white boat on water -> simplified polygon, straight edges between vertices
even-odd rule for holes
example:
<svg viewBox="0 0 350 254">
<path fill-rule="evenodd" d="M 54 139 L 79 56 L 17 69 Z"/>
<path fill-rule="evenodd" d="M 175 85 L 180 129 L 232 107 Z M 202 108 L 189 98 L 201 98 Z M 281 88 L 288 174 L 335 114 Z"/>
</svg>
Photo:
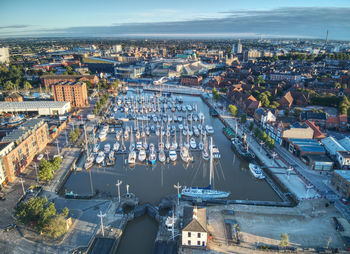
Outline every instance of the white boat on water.
<svg viewBox="0 0 350 254">
<path fill-rule="evenodd" d="M 203 113 L 201 111 L 198 115 L 200 121 L 203 122 L 205 117 Z"/>
<path fill-rule="evenodd" d="M 217 146 L 216 145 L 212 145 L 212 154 L 214 159 L 220 159 L 221 157 L 221 155 Z"/>
<path fill-rule="evenodd" d="M 143 142 L 139 141 L 137 142 L 136 143 L 136 150 L 140 150 L 142 147 L 142 143 Z"/>
<path fill-rule="evenodd" d="M 190 161 L 190 157 L 188 149 L 186 146 L 183 146 L 180 150 L 180 156 L 183 161 L 187 163 Z"/>
<path fill-rule="evenodd" d="M 149 158 L 148 160 L 150 164 L 154 164 L 155 163 L 157 158 L 156 153 L 154 149 L 153 149 L 151 150 L 150 150 L 149 154 Z"/>
<path fill-rule="evenodd" d="M 105 153 L 101 151 L 102 152 L 99 152 L 97 157 L 96 158 L 96 162 L 97 164 L 101 164 L 105 158 Z"/>
<path fill-rule="evenodd" d="M 210 157 L 210 167 L 209 182 L 209 186 L 205 188 L 201 187 L 187 187 L 185 186 L 182 190 L 181 195 L 182 195 L 194 198 L 199 198 L 205 200 L 213 199 L 224 198 L 228 197 L 230 194 L 230 192 L 215 190 L 211 189 L 213 173 L 213 158 L 212 153 L 213 149 L 209 149 L 211 152 Z"/>
<path fill-rule="evenodd" d="M 96 153 L 99 151 L 99 144 L 95 144 L 93 148 L 93 152 Z"/>
<path fill-rule="evenodd" d="M 130 153 L 129 151 L 128 159 L 128 163 L 131 164 L 135 164 L 136 162 L 136 153 L 135 151 L 131 151 Z"/>
<path fill-rule="evenodd" d="M 120 139 L 122 134 L 121 131 L 117 131 L 119 132 L 116 132 L 116 140 L 119 141 Z"/>
<path fill-rule="evenodd" d="M 169 152 L 169 157 L 171 161 L 176 161 L 177 159 L 177 154 L 175 149 L 170 149 Z"/>
<path fill-rule="evenodd" d="M 202 154 L 202 158 L 206 161 L 208 161 L 210 158 L 210 156 L 207 149 L 203 149 Z"/>
<path fill-rule="evenodd" d="M 104 151 L 105 153 L 109 153 L 111 149 L 111 147 L 109 143 L 108 143 L 104 145 Z"/>
<path fill-rule="evenodd" d="M 166 156 L 164 150 L 160 150 L 159 153 L 158 158 L 159 156 L 159 161 L 161 162 L 165 162 L 166 158 Z"/>
<path fill-rule="evenodd" d="M 120 143 L 119 142 L 115 142 L 113 146 L 113 149 L 114 151 L 118 151 L 120 147 Z"/>
<path fill-rule="evenodd" d="M 91 155 L 89 157 L 88 155 L 86 162 L 84 164 L 84 169 L 87 170 L 91 167 L 93 166 L 95 160 L 95 156 Z"/>
<path fill-rule="evenodd" d="M 250 163 L 249 162 L 249 167 L 250 171 L 253 175 L 255 178 L 260 179 L 264 179 L 265 177 L 265 176 L 262 169 L 256 164 Z"/>
<path fill-rule="evenodd" d="M 190 146 L 193 150 L 194 149 L 197 147 L 196 142 L 194 137 L 193 136 L 190 140 Z"/>
<path fill-rule="evenodd" d="M 106 140 L 107 135 L 107 131 L 102 130 L 99 134 L 99 135 L 98 137 L 100 141 L 102 141 Z"/>
<path fill-rule="evenodd" d="M 146 159 L 146 150 L 143 148 L 141 148 L 138 155 L 138 159 L 140 162 L 144 162 Z"/>
<path fill-rule="evenodd" d="M 205 128 L 208 135 L 212 135 L 214 132 L 214 130 L 212 126 L 208 125 L 206 125 Z"/>
</svg>

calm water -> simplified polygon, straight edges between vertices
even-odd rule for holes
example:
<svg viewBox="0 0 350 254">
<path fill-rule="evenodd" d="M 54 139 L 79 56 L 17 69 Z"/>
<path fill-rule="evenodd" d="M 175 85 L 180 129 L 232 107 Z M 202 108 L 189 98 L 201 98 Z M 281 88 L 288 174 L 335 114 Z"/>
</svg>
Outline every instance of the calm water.
<svg viewBox="0 0 350 254">
<path fill-rule="evenodd" d="M 118 254 L 129 254 L 134 253 L 151 254 L 153 251 L 154 242 L 158 228 L 158 226 L 156 222 L 146 215 L 141 217 L 140 217 L 128 222 L 127 226 L 124 232 L 123 231 L 123 236 L 119 244 L 117 251 Z"/>
<path fill-rule="evenodd" d="M 140 202 L 148 202 L 156 204 L 160 198 L 172 194 L 176 194 L 176 189 L 172 186 L 178 182 L 183 186 L 208 186 L 209 180 L 209 162 L 202 160 L 200 152 L 190 152 L 194 157 L 194 162 L 187 164 L 183 163 L 178 152 L 178 157 L 176 164 L 168 163 L 163 164 L 158 161 L 152 166 L 141 165 L 140 163 L 132 167 L 124 163 L 128 155 L 117 155 L 116 164 L 112 167 L 100 167 L 95 166 L 88 172 L 85 171 L 73 173 L 66 183 L 65 188 L 69 191 L 76 193 L 91 193 L 90 179 L 94 190 L 108 195 L 117 196 L 117 189 L 115 185 L 118 180 L 122 180 L 121 192 L 126 193 L 126 184 L 130 184 L 130 191 L 140 198 Z M 223 135 L 222 131 L 223 125 L 219 119 L 210 117 L 208 108 L 204 102 L 198 97 L 186 96 L 182 96 L 184 100 L 184 105 L 191 103 L 197 104 L 198 108 L 198 113 L 201 112 L 205 114 L 205 123 L 213 126 L 215 131 L 213 138 L 214 142 L 218 147 L 221 153 L 221 159 L 215 162 L 214 171 L 214 187 L 221 190 L 230 191 L 231 193 L 230 199 L 279 201 L 280 199 L 265 180 L 256 180 L 251 174 L 248 169 L 248 163 L 239 159 L 230 147 L 230 141 Z M 101 149 L 105 143 L 110 143 L 112 148 L 115 141 L 115 133 L 111 133 L 106 140 L 99 145 Z M 151 138 L 148 138 L 148 143 L 152 142 L 157 146 L 160 139 L 153 133 Z M 134 125 L 134 120 L 127 123 L 130 127 Z M 177 142 L 179 143 L 180 137 L 179 131 L 177 134 Z M 167 136 L 163 136 L 164 144 Z M 130 144 L 126 141 L 126 148 Z M 196 138 L 197 144 L 200 138 Z M 176 110 L 175 114 L 179 115 Z M 182 137 L 183 141 L 186 137 Z"/>
</svg>

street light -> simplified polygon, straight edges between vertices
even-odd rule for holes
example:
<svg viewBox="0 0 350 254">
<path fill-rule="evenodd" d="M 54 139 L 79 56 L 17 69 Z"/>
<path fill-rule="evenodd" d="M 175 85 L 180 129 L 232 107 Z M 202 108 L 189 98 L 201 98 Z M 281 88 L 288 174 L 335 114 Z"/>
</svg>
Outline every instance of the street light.
<svg viewBox="0 0 350 254">
<path fill-rule="evenodd" d="M 126 188 L 127 192 L 127 196 L 129 196 L 129 185 L 127 183 Z"/>
<path fill-rule="evenodd" d="M 103 218 L 104 216 L 105 218 L 106 214 L 102 214 L 102 213 L 101 209 L 99 213 L 97 216 L 100 218 L 101 222 L 101 228 L 103 238 L 104 236 L 104 231 L 103 222 Z"/>
<path fill-rule="evenodd" d="M 34 167 L 35 169 L 37 182 L 39 182 L 38 178 L 37 165 L 38 164 L 34 163 Z"/>
<path fill-rule="evenodd" d="M 22 185 L 23 195 L 27 194 L 25 192 L 24 183 L 24 179 L 23 181 L 22 176 L 19 181 L 20 181 Z"/>
<path fill-rule="evenodd" d="M 49 151 L 47 150 L 46 149 L 45 153 L 47 157 L 47 160 L 49 160 L 49 155 L 48 157 Z"/>
<path fill-rule="evenodd" d="M 175 186 L 174 184 L 174 188 L 178 189 L 177 190 L 177 202 L 178 200 L 177 204 L 179 205 L 179 191 L 181 187 L 179 184 L 179 181 Z"/>
<path fill-rule="evenodd" d="M 118 189 L 118 194 L 119 204 L 120 202 L 120 186 L 122 183 L 122 181 L 118 180 L 116 185 Z"/>
<path fill-rule="evenodd" d="M 262 147 L 264 144 L 264 142 L 262 140 L 260 143 L 261 147 L 260 145 L 260 153 L 262 151 Z"/>
<path fill-rule="evenodd" d="M 55 140 L 57 147 L 57 155 L 59 155 L 60 151 L 59 146 L 59 142 L 57 138 L 56 141 Z"/>
</svg>

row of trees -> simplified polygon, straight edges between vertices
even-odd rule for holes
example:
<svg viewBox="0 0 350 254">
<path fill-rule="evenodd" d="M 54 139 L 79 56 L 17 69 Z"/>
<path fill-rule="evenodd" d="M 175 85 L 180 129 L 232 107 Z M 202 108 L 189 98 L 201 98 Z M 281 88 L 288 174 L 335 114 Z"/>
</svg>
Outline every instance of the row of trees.
<svg viewBox="0 0 350 254">
<path fill-rule="evenodd" d="M 96 115 L 97 115 L 100 110 L 106 103 L 108 99 L 109 95 L 110 94 L 107 93 L 103 94 L 102 98 L 96 103 L 94 108 L 93 110 L 93 114 Z"/>
<path fill-rule="evenodd" d="M 42 160 L 39 166 L 39 179 L 47 182 L 53 179 L 54 173 L 55 171 L 59 169 L 62 162 L 62 157 L 58 156 L 57 156 L 52 159 L 53 160 L 48 160 L 44 159 Z"/>
<path fill-rule="evenodd" d="M 275 148 L 274 147 L 275 141 L 263 131 L 259 128 L 255 128 L 254 133 L 255 136 L 263 142 L 271 149 Z"/>
<path fill-rule="evenodd" d="M 212 92 L 213 97 L 215 100 L 219 100 L 220 98 L 220 94 L 215 87 L 214 89 L 213 87 Z"/>
<path fill-rule="evenodd" d="M 75 143 L 78 139 L 80 135 L 81 131 L 80 133 L 80 129 L 79 126 L 76 126 L 75 129 L 70 131 L 69 136 L 69 140 L 71 143 Z"/>
<path fill-rule="evenodd" d="M 316 55 L 312 54 L 298 53 L 293 53 L 285 55 L 269 57 L 261 57 L 260 59 L 262 60 L 271 62 L 279 60 L 299 60 L 316 61 L 321 61 L 326 59 L 337 60 L 350 60 L 350 54 L 345 52 L 343 53 L 331 53 Z"/>
<path fill-rule="evenodd" d="M 24 79 L 23 74 L 23 68 L 15 65 L 11 65 L 9 68 L 4 65 L 0 65 L 0 84 L 3 90 L 11 91 L 12 90 L 16 90 L 22 88 L 26 90 L 28 90 L 32 88 L 32 86 L 28 81 Z"/>
<path fill-rule="evenodd" d="M 37 197 L 31 198 L 28 201 L 20 203 L 16 209 L 16 216 L 21 223 L 32 226 L 36 230 L 50 237 L 57 238 L 63 235 L 66 231 L 66 223 L 65 219 L 69 214 L 69 209 L 65 207 L 61 213 L 57 213 L 54 203 L 50 202 L 49 204 L 46 198 Z"/>
</svg>

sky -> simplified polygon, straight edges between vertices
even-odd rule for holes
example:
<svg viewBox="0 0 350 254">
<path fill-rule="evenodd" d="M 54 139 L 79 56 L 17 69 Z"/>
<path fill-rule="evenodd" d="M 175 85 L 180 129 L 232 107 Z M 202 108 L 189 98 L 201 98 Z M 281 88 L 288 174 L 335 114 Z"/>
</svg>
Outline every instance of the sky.
<svg viewBox="0 0 350 254">
<path fill-rule="evenodd" d="M 54 37 L 58 36 L 67 37 L 108 37 L 183 38 L 324 38 L 329 29 L 329 38 L 336 40 L 350 40 L 350 0 L 230 0 L 99 0 L 0 0 L 0 38 L 17 37 Z"/>
</svg>

